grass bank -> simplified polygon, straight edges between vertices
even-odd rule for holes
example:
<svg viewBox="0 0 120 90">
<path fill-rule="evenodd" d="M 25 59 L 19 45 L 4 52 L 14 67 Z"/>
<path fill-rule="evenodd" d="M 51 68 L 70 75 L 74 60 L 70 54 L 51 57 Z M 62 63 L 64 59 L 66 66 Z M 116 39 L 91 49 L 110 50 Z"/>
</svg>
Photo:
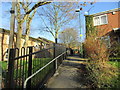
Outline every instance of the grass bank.
<svg viewBox="0 0 120 90">
<path fill-rule="evenodd" d="M 15 84 L 16 82 L 16 87 L 21 87 L 23 82 L 24 82 L 24 81 L 28 76 L 28 59 L 27 61 L 25 60 L 20 60 L 18 61 L 19 62 L 15 61 L 14 72 L 14 80 L 16 81 Z M 46 64 L 52 60 L 52 58 L 34 58 L 32 61 L 32 73 L 34 73 Z M 32 85 L 35 86 L 37 82 L 43 81 L 42 80 L 53 68 L 53 63 L 51 63 L 51 64 L 39 73 L 37 73 L 39 74 L 35 76 L 32 80 Z M 7 72 L 8 70 L 7 71 L 8 63 L 7 61 L 0 61 L 0 66 L 2 70 L 2 75 L 4 86 L 2 87 L 6 87 L 6 84 L 5 84 L 7 80 L 6 79 Z"/>
</svg>

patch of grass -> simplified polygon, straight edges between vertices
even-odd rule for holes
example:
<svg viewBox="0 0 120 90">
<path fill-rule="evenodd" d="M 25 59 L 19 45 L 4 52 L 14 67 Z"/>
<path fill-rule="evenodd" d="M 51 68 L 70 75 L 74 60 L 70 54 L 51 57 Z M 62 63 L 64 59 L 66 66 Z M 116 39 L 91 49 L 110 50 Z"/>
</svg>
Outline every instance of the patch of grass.
<svg viewBox="0 0 120 90">
<path fill-rule="evenodd" d="M 120 84 L 119 86 L 120 82 L 120 81 L 118 78 L 119 74 L 120 75 L 118 71 L 117 67 L 111 65 L 106 63 L 97 63 L 95 64 L 89 64 L 87 67 L 88 73 L 88 77 L 87 78 L 93 83 L 90 85 L 94 85 L 91 87 L 96 88 L 96 87 L 99 88 L 120 88 Z"/>
<path fill-rule="evenodd" d="M 16 85 L 16 87 L 21 87 L 23 78 L 23 76 L 25 81 L 25 76 L 27 79 L 28 75 L 28 59 L 27 61 L 25 60 L 20 60 L 18 61 L 19 62 L 15 61 L 14 72 L 14 79 L 17 80 Z M 34 73 L 42 67 L 52 60 L 52 58 L 34 58 L 32 61 L 32 73 Z M 53 63 L 51 63 L 51 64 L 39 73 L 37 73 L 39 74 L 35 76 L 32 80 L 32 85 L 36 85 L 35 84 L 43 79 L 53 67 Z M 3 77 L 5 81 L 4 82 L 6 81 L 7 69 L 8 66 L 6 65 L 8 65 L 6 61 L 1 61 L 0 64 L 3 71 L 2 72 L 2 77 Z"/>
<path fill-rule="evenodd" d="M 114 61 L 109 61 L 108 63 L 116 67 L 120 68 L 120 62 Z"/>
<path fill-rule="evenodd" d="M 3 69 L 1 70 L 6 70 L 7 68 L 7 61 L 0 61 L 0 67 Z"/>
<path fill-rule="evenodd" d="M 109 61 L 116 61 L 120 62 L 120 57 L 111 57 L 110 56 Z"/>
</svg>

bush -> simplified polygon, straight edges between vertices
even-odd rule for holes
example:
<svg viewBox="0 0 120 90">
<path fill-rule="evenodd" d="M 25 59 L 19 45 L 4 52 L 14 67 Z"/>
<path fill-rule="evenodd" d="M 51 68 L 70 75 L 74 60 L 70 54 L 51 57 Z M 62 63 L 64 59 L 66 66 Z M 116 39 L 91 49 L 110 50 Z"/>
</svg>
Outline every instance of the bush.
<svg viewBox="0 0 120 90">
<path fill-rule="evenodd" d="M 109 51 L 110 51 L 111 55 L 110 53 L 110 57 L 120 57 L 120 44 L 116 42 L 115 41 L 112 45 L 112 46 Z"/>
<path fill-rule="evenodd" d="M 102 63 L 94 64 L 96 63 L 92 64 L 94 63 L 89 63 L 87 67 L 87 69 L 89 72 L 88 71 L 89 76 L 88 74 L 89 80 L 93 82 L 93 86 L 91 87 L 104 88 L 109 88 L 116 87 L 117 86 L 118 88 L 118 84 L 119 80 L 117 81 L 119 72 L 118 74 L 117 71 L 118 73 L 118 69 L 114 67 L 113 66 L 108 64 Z M 117 82 L 117 85 L 116 83 Z"/>
<path fill-rule="evenodd" d="M 89 33 L 84 44 L 85 51 L 86 55 L 90 60 L 90 62 L 88 62 L 88 64 L 86 68 L 88 71 L 88 78 L 92 83 L 92 87 L 102 88 L 106 88 L 119 87 L 119 85 L 118 85 L 120 81 L 120 80 L 118 80 L 119 73 L 118 72 L 118 68 L 115 67 L 109 64 L 108 65 L 109 59 L 109 54 L 108 49 L 105 42 L 104 41 L 100 39 L 100 34 L 95 30 L 91 32 L 89 32 Z"/>
</svg>

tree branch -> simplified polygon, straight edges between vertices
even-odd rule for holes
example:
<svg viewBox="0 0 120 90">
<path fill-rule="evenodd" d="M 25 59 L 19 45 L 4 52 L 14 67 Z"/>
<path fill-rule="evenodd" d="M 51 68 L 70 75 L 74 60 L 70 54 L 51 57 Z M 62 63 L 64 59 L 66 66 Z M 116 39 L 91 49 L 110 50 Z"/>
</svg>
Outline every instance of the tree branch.
<svg viewBox="0 0 120 90">
<path fill-rule="evenodd" d="M 32 11 L 40 6 L 45 5 L 51 3 L 51 1 L 48 2 L 44 1 L 43 2 L 39 2 L 33 6 L 30 10 L 26 12 L 26 14 L 30 14 Z"/>
</svg>

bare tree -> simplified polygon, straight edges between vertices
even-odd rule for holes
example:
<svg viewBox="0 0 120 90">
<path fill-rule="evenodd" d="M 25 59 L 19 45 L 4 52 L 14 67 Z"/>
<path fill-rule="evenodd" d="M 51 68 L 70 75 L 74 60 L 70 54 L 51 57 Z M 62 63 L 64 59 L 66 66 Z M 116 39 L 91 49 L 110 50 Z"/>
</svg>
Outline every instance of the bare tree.
<svg viewBox="0 0 120 90">
<path fill-rule="evenodd" d="M 30 28 L 30 24 L 34 15 L 35 15 L 36 9 L 40 6 L 50 3 L 51 2 L 44 1 L 43 2 L 39 2 L 35 4 L 32 8 L 29 8 L 30 3 L 27 2 L 26 4 L 22 2 L 17 2 L 17 7 L 16 8 L 17 14 L 16 19 L 17 17 L 17 24 L 18 22 L 17 29 L 18 29 L 17 32 L 17 36 L 16 47 L 19 48 L 21 47 L 21 43 L 22 33 L 23 29 L 22 31 L 22 25 L 25 21 L 26 19 L 26 36 L 25 41 L 29 41 L 27 40 L 29 39 L 28 36 L 29 38 Z M 22 12 L 21 5 L 24 10 L 25 12 L 23 15 Z M 25 42 L 25 44 L 23 45 L 27 46 L 27 42 Z M 33 10 L 33 14 L 32 12 Z"/>
<path fill-rule="evenodd" d="M 73 28 L 67 28 L 63 30 L 59 35 L 59 40 L 60 42 L 65 44 L 66 46 L 70 48 L 75 47 L 78 43 L 78 31 Z"/>
<path fill-rule="evenodd" d="M 55 38 L 55 42 L 57 43 L 57 40 L 59 32 L 64 25 L 65 28 L 65 25 L 69 23 L 69 22 L 77 17 L 75 13 L 75 9 L 76 9 L 78 5 L 77 4 L 79 3 L 75 2 L 77 3 L 69 2 L 54 2 L 50 4 L 43 8 L 42 7 L 43 11 L 43 15 L 47 15 L 46 16 L 45 20 L 46 18 L 49 22 L 49 24 L 47 24 L 45 23 L 46 28 L 47 27 L 45 31 L 51 33 L 54 38 Z M 43 18 L 44 22 L 46 21 L 44 20 Z M 40 16 L 40 13 L 39 14 Z"/>
<path fill-rule="evenodd" d="M 30 31 L 31 22 L 36 12 L 37 8 L 33 10 L 34 11 L 30 13 L 32 14 L 27 14 L 26 20 L 24 21 L 26 21 L 26 25 L 25 38 L 24 47 L 27 47 L 28 45 L 28 43 Z M 26 3 L 22 2 L 19 3 L 22 5 L 22 9 L 23 8 L 25 13 L 27 13 L 28 9 L 29 11 L 29 6 L 31 3 L 32 2 L 27 2 L 27 0 L 26 1 Z"/>
</svg>

